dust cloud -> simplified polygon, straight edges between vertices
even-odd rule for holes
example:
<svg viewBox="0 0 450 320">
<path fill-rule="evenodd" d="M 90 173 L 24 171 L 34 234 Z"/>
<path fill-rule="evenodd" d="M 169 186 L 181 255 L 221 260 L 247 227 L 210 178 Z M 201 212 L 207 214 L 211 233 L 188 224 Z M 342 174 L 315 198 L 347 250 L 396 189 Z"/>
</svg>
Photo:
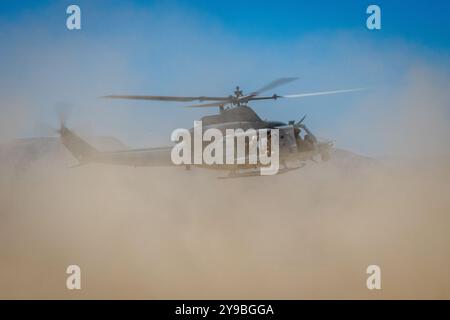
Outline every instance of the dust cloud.
<svg viewBox="0 0 450 320">
<path fill-rule="evenodd" d="M 331 162 L 309 165 L 302 169 L 278 176 L 223 180 L 215 178 L 224 174 L 200 170 L 187 171 L 181 168 L 134 168 L 92 164 L 76 168 L 67 168 L 74 160 L 61 148 L 55 157 L 38 160 L 14 176 L 3 164 L 0 194 L 0 278 L 0 298 L 60 298 L 65 299 L 88 298 L 204 299 L 217 298 L 288 299 L 309 298 L 450 298 L 449 253 L 450 234 L 449 159 L 389 165 L 345 152 L 337 153 Z M 382 290 L 374 292 L 366 288 L 366 267 L 372 264 L 380 265 L 382 272 Z M 66 266 L 78 264 L 82 271 L 82 291 L 66 290 Z"/>
</svg>

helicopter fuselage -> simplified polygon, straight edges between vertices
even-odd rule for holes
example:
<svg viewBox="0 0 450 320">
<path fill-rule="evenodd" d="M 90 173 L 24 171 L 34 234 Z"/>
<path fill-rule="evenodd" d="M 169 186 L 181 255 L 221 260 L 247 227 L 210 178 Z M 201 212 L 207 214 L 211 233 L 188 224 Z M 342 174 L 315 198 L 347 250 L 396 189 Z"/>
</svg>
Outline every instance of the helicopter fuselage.
<svg viewBox="0 0 450 320">
<path fill-rule="evenodd" d="M 225 109 L 221 109 L 219 114 L 206 116 L 201 118 L 203 130 L 214 128 L 220 130 L 225 136 L 227 128 L 234 130 L 241 129 L 245 131 L 251 129 L 257 130 L 262 129 L 278 129 L 279 135 L 279 149 L 281 161 L 294 160 L 298 160 L 302 161 L 312 159 L 319 154 L 325 160 L 329 160 L 329 150 L 332 144 L 328 142 L 319 142 L 312 132 L 303 124 L 296 127 L 291 123 L 287 124 L 280 121 L 272 121 L 262 120 L 252 108 L 247 105 L 241 105 L 231 108 Z M 193 127 L 190 132 L 193 134 Z"/>
</svg>

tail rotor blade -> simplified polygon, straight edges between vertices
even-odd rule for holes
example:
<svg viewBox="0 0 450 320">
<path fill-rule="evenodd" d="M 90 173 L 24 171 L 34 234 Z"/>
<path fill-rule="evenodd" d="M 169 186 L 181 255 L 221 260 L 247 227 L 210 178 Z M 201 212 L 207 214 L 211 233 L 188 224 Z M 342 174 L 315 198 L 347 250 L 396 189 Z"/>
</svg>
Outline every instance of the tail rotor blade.
<svg viewBox="0 0 450 320">
<path fill-rule="evenodd" d="M 59 124 L 61 127 L 64 126 L 69 116 L 71 109 L 71 105 L 64 103 L 62 104 L 58 104 L 55 108 L 56 113 L 59 121 Z"/>
<path fill-rule="evenodd" d="M 36 122 L 34 125 L 33 130 L 33 134 L 38 137 L 52 137 L 56 135 L 54 134 L 57 134 L 59 130 L 56 128 L 44 122 Z"/>
</svg>

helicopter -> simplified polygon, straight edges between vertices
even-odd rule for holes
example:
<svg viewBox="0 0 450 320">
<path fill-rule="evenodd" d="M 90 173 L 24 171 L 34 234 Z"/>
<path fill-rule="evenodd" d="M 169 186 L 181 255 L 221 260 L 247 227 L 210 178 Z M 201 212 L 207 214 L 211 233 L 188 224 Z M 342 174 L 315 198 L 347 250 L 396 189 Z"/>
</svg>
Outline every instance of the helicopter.
<svg viewBox="0 0 450 320">
<path fill-rule="evenodd" d="M 279 148 L 277 156 L 282 167 L 276 174 L 283 173 L 303 167 L 308 160 L 314 161 L 319 156 L 322 161 L 328 161 L 333 144 L 331 141 L 320 141 L 304 123 L 306 115 L 298 121 L 292 120 L 286 123 L 281 121 L 263 120 L 252 108 L 249 103 L 254 101 L 275 100 L 286 98 L 297 98 L 335 94 L 359 91 L 365 88 L 360 88 L 285 95 L 276 94 L 264 96 L 260 94 L 298 79 L 293 77 L 278 78 L 255 91 L 245 94 L 238 85 L 232 95 L 226 96 L 166 96 L 144 95 L 110 95 L 99 97 L 106 99 L 144 100 L 171 102 L 190 102 L 197 101 L 202 103 L 185 106 L 189 108 L 201 108 L 218 107 L 219 114 L 203 116 L 200 120 L 203 132 L 209 129 L 218 130 L 226 135 L 230 129 L 242 130 L 244 133 L 250 130 L 267 130 L 266 144 L 270 155 L 273 142 L 272 134 L 276 129 Z M 61 120 L 61 126 L 58 131 L 63 144 L 79 162 L 78 166 L 93 162 L 135 166 L 172 166 L 171 154 L 173 147 L 163 147 L 102 152 L 96 149 L 66 127 L 65 123 Z M 228 178 L 254 176 L 258 175 L 257 169 L 262 167 L 262 163 L 250 163 L 235 158 L 232 162 L 210 164 L 200 163 L 184 163 L 186 169 L 190 170 L 191 166 L 203 168 L 229 171 Z M 249 151 L 252 143 L 260 136 L 258 132 L 255 136 L 244 137 L 246 150 Z M 293 161 L 301 164 L 292 167 L 287 164 Z M 248 160 L 249 156 L 248 151 L 244 156 L 244 160 Z M 195 128 L 191 128 L 189 132 L 193 133 Z M 202 147 L 206 146 L 204 141 Z"/>
</svg>

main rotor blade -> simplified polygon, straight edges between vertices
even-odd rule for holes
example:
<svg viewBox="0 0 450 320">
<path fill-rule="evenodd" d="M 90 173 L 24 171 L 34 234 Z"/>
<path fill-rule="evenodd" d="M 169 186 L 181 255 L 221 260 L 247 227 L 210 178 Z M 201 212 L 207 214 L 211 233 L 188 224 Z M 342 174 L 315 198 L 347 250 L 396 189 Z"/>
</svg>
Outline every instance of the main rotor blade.
<svg viewBox="0 0 450 320">
<path fill-rule="evenodd" d="M 227 102 L 217 102 L 205 104 L 200 104 L 185 106 L 187 108 L 194 108 L 211 107 L 218 107 L 223 106 L 230 103 L 230 101 L 225 101 Z"/>
<path fill-rule="evenodd" d="M 184 102 L 197 101 L 195 100 L 202 101 L 228 101 L 230 97 L 217 97 L 199 96 L 195 97 L 173 96 L 154 96 L 134 95 L 106 95 L 99 98 L 116 99 L 141 100 L 167 101 Z"/>
<path fill-rule="evenodd" d="M 262 93 L 275 88 L 284 84 L 294 81 L 298 79 L 298 77 L 286 77 L 282 78 L 279 78 L 275 80 L 264 86 L 258 90 L 250 94 L 253 95 L 258 95 Z"/>
<path fill-rule="evenodd" d="M 295 94 L 289 95 L 278 96 L 276 97 L 283 98 L 299 98 L 312 96 L 316 96 L 334 94 L 343 93 L 359 91 L 366 90 L 366 88 L 356 88 L 352 89 L 338 90 L 330 91 L 326 91 L 310 93 Z"/>
</svg>

